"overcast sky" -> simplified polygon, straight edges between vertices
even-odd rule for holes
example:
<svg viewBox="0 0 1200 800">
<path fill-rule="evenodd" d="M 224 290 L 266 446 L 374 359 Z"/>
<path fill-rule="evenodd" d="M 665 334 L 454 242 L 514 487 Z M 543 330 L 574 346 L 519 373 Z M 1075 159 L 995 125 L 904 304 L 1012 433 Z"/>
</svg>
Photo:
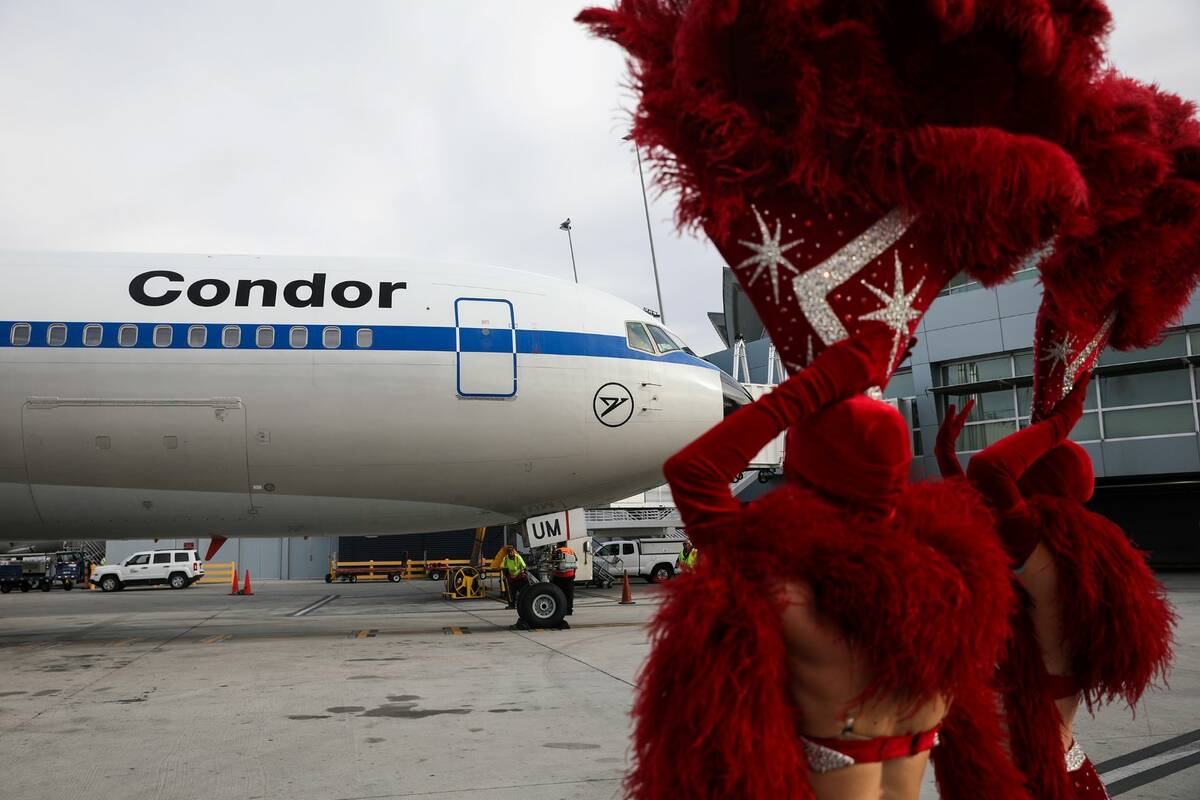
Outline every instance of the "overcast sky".
<svg viewBox="0 0 1200 800">
<path fill-rule="evenodd" d="M 622 55 L 615 45 L 591 39 L 571 21 L 578 4 L 561 0 L 288 0 L 128 1 L 0 0 L 0 249 L 42 249 L 399 256 L 479 262 L 571 277 L 568 245 L 558 223 L 572 217 L 580 279 L 643 306 L 656 306 L 635 156 L 626 141 L 628 96 Z M 1110 53 L 1116 67 L 1193 99 L 1200 98 L 1199 0 L 1110 0 L 1117 22 Z M 700 353 L 719 348 L 704 312 L 720 309 L 720 259 L 711 244 L 675 233 L 671 198 L 652 199 L 651 212 L 668 321 Z"/>
</svg>

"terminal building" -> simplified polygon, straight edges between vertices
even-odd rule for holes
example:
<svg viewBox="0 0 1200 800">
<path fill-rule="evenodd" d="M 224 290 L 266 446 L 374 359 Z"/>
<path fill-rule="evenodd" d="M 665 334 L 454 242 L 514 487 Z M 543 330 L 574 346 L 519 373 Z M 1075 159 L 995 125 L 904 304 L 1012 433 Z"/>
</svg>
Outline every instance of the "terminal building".
<svg viewBox="0 0 1200 800">
<path fill-rule="evenodd" d="M 1091 454 L 1098 481 L 1092 508 L 1117 522 L 1159 567 L 1200 565 L 1200 374 L 1200 293 L 1196 294 L 1179 321 L 1154 348 L 1128 352 L 1104 351 L 1088 391 L 1085 415 L 1070 436 Z M 913 430 L 914 479 L 938 476 L 933 444 L 946 406 L 977 401 L 959 442 L 961 460 L 1029 423 L 1033 367 L 1032 340 L 1042 290 L 1035 270 L 1025 270 L 1004 285 L 988 290 L 960 275 L 943 290 L 921 322 L 913 354 L 892 379 L 884 394 L 896 400 Z M 772 351 L 751 308 L 726 269 L 724 312 L 709 315 L 728 348 L 707 358 L 743 381 L 767 383 Z M 739 375 L 739 360 L 749 367 L 749 378 Z M 737 339 L 739 329 L 745 342 L 743 361 Z"/>
</svg>

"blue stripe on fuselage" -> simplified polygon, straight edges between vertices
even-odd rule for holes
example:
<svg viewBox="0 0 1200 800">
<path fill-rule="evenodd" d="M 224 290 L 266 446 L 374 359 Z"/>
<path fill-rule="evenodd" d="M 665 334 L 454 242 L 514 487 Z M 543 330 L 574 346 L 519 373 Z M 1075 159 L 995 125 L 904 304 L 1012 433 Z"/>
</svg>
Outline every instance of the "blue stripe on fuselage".
<svg viewBox="0 0 1200 800">
<path fill-rule="evenodd" d="M 313 350 L 463 352 L 512 352 L 512 330 L 421 326 L 365 326 L 154 323 L 72 323 L 0 321 L 0 348 L 39 348 L 217 350 Z M 719 369 L 705 360 L 680 351 L 655 355 L 632 349 L 623 336 L 574 332 L 518 329 L 516 333 L 516 353 L 523 354 L 596 357 L 668 362 L 712 369 Z M 137 329 L 136 344 L 123 348 L 118 342 L 120 328 L 131 325 Z M 13 325 L 28 324 L 30 329 L 29 343 L 24 345 L 13 345 Z M 48 338 L 51 325 L 66 325 L 66 339 L 62 345 L 49 345 Z M 89 325 L 101 325 L 101 342 L 97 345 L 84 345 L 84 329 Z M 154 330 L 163 326 L 171 328 L 170 344 L 159 347 L 154 344 Z M 205 344 L 201 347 L 189 346 L 189 330 L 197 327 L 205 327 Z M 224 347 L 223 336 L 226 328 L 240 328 L 240 341 L 236 347 Z M 307 341 L 304 347 L 291 347 L 291 331 L 297 328 L 307 329 Z M 340 344 L 336 347 L 324 347 L 324 335 L 327 328 L 340 331 Z M 357 331 L 368 328 L 372 333 L 372 346 L 364 348 L 357 347 Z M 270 347 L 256 345 L 258 331 L 270 328 L 274 334 Z"/>
</svg>

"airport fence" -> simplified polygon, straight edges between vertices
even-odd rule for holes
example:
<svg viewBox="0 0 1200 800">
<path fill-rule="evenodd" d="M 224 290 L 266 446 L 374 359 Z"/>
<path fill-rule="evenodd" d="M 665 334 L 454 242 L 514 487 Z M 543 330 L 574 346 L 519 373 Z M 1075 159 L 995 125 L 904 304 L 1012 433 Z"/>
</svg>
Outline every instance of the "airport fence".
<svg viewBox="0 0 1200 800">
<path fill-rule="evenodd" d="M 197 585 L 220 584 L 227 586 L 231 584 L 233 575 L 237 570 L 237 562 L 222 562 L 218 563 L 208 563 L 204 564 L 205 575 L 197 582 Z"/>
</svg>

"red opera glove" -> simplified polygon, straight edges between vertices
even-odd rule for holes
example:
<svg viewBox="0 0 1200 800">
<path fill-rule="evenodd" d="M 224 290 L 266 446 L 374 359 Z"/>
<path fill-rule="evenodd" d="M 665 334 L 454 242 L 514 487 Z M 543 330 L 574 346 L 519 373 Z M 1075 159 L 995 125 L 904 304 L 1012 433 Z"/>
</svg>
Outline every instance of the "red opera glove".
<svg viewBox="0 0 1200 800">
<path fill-rule="evenodd" d="M 729 485 L 763 447 L 796 422 L 826 406 L 880 384 L 889 364 L 893 338 L 893 332 L 883 324 L 872 325 L 853 337 L 837 343 L 821 353 L 808 368 L 792 376 L 754 403 L 739 410 L 669 459 L 664 466 L 664 473 L 690 538 L 699 544 L 708 533 L 710 539 L 727 530 L 741 510 L 741 504 L 730 494 Z"/>
<path fill-rule="evenodd" d="M 957 455 L 957 441 L 976 402 L 973 398 L 965 404 L 961 413 L 957 413 L 956 405 L 952 404 L 946 409 L 945 417 L 936 437 L 935 454 L 941 476 L 945 479 L 960 477 L 965 474 Z"/>
<path fill-rule="evenodd" d="M 1076 388 L 1055 409 L 1050 417 L 1006 437 L 971 458 L 967 471 L 968 477 L 1002 515 L 1019 510 L 1025 503 L 1016 483 L 1033 464 L 1065 439 L 1082 415 L 1087 383 L 1086 379 L 1078 381 Z"/>
</svg>

